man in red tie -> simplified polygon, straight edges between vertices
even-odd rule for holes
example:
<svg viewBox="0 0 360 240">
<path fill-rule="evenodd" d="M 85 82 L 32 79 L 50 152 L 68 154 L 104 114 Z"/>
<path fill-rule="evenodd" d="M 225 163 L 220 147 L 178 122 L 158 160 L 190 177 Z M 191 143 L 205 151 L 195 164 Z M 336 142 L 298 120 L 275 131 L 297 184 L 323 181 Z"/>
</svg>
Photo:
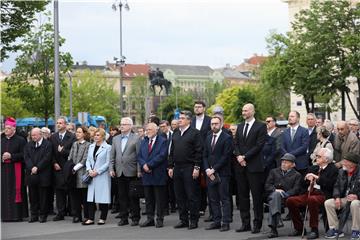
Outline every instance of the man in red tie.
<svg viewBox="0 0 360 240">
<path fill-rule="evenodd" d="M 232 153 L 232 137 L 222 130 L 223 124 L 221 118 L 216 116 L 211 119 L 211 132 L 207 137 L 204 146 L 203 163 L 207 176 L 208 194 L 214 222 L 209 225 L 205 230 L 219 229 L 222 231 L 229 231 L 229 224 L 231 220 L 231 211 L 229 193 L 229 182 L 231 174 L 231 167 L 230 169 Z"/>
<path fill-rule="evenodd" d="M 138 162 L 140 166 L 142 174 L 142 178 L 146 202 L 146 206 L 147 220 L 139 225 L 141 227 L 155 226 L 158 228 L 163 227 L 164 210 L 166 202 L 167 167 L 167 140 L 161 136 L 157 134 L 159 127 L 154 123 L 148 123 L 146 129 L 146 137 L 142 140 L 138 157 Z M 156 226 L 154 219 L 155 209 L 156 207 Z"/>
</svg>

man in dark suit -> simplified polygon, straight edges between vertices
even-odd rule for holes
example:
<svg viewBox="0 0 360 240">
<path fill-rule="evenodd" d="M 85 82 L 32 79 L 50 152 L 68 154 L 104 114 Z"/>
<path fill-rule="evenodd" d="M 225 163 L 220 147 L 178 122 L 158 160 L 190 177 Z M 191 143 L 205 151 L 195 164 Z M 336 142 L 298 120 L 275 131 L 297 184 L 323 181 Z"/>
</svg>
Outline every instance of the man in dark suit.
<svg viewBox="0 0 360 240">
<path fill-rule="evenodd" d="M 236 175 L 236 179 L 238 190 L 241 220 L 242 220 L 242 226 L 236 231 L 238 232 L 251 231 L 250 219 L 250 199 L 249 192 L 251 191 L 253 201 L 254 217 L 252 233 L 259 233 L 262 225 L 263 215 L 263 200 L 264 176 L 264 167 L 262 162 L 261 153 L 267 133 L 265 124 L 254 119 L 255 109 L 253 104 L 245 104 L 242 109 L 242 115 L 245 121 L 245 122 L 238 125 L 235 141 L 235 150 L 234 150 L 238 163 L 235 167 Z"/>
<path fill-rule="evenodd" d="M 183 228 L 187 227 L 190 229 L 194 229 L 198 227 L 199 211 L 199 199 L 198 195 L 200 190 L 199 181 L 200 168 L 202 160 L 202 142 L 200 132 L 196 128 L 191 128 L 190 123 L 192 114 L 188 111 L 181 111 L 179 119 L 179 130 L 175 132 L 174 131 L 169 158 L 169 166 L 168 173 L 170 177 L 174 179 L 174 188 L 180 217 L 180 221 L 174 228 Z M 190 216 L 190 226 L 189 223 L 189 214 Z"/>
<path fill-rule="evenodd" d="M 281 150 L 280 152 L 281 146 L 281 138 L 282 130 L 276 126 L 276 118 L 272 116 L 268 116 L 265 121 L 266 123 L 268 136 L 275 139 L 275 149 L 274 158 L 276 166 L 277 167 L 279 167 L 281 164 Z"/>
<path fill-rule="evenodd" d="M 50 141 L 52 145 L 53 162 L 53 167 L 55 171 L 55 184 L 56 202 L 56 206 L 58 211 L 57 215 L 53 219 L 53 221 L 65 220 L 63 219 L 66 214 L 67 192 L 67 188 L 65 184 L 65 178 L 63 169 L 68 159 L 72 145 L 76 141 L 75 134 L 71 133 L 66 130 L 67 121 L 65 117 L 60 117 L 56 123 L 58 131 L 50 137 Z"/>
<path fill-rule="evenodd" d="M 164 206 L 166 202 L 167 167 L 168 145 L 166 139 L 157 134 L 159 127 L 154 123 L 148 123 L 146 129 L 147 136 L 142 141 L 140 147 L 140 151 L 138 155 L 138 161 L 141 170 L 146 202 L 146 206 L 147 220 L 140 225 L 141 227 L 155 226 L 154 218 L 155 208 L 156 205 L 156 212 L 157 216 L 156 223 L 157 228 L 163 227 L 164 210 Z"/>
<path fill-rule="evenodd" d="M 204 146 L 203 159 L 203 163 L 207 176 L 208 194 L 214 222 L 205 230 L 219 229 L 222 231 L 228 231 L 231 218 L 231 211 L 229 193 L 229 184 L 231 173 L 230 164 L 231 166 L 232 148 L 232 137 L 223 131 L 222 130 L 223 123 L 221 117 L 213 117 L 211 120 L 211 125 L 212 133 L 208 134 Z"/>
<path fill-rule="evenodd" d="M 198 100 L 200 101 L 195 101 L 194 106 L 194 112 L 195 116 L 192 118 L 191 125 L 192 128 L 195 128 L 200 131 L 201 136 L 202 144 L 204 144 L 206 138 L 211 129 L 210 124 L 211 118 L 205 114 L 206 106 L 205 102 Z M 202 186 L 201 186 L 200 207 L 200 214 L 203 215 L 206 209 L 207 205 L 207 191 L 206 187 Z M 205 178 L 205 174 L 203 170 L 202 170 L 200 175 L 201 181 L 206 179 Z M 209 209 L 210 215 L 210 219 L 211 217 L 211 209 Z"/>
<path fill-rule="evenodd" d="M 52 169 L 51 171 L 52 158 L 51 154 L 52 152 L 51 147 L 51 143 L 47 140 L 42 137 L 41 130 L 38 128 L 32 128 L 31 135 L 32 141 L 27 144 L 24 151 L 24 160 L 26 168 L 26 173 L 25 178 L 29 189 L 29 193 L 30 207 L 31 216 L 29 220 L 30 223 L 35 222 L 39 220 L 42 223 L 47 221 L 48 207 L 48 195 L 49 187 L 51 183 L 49 180 L 51 177 Z"/>
<path fill-rule="evenodd" d="M 307 150 L 308 156 L 309 164 L 312 165 L 312 160 L 310 157 L 310 156 L 313 152 L 318 142 L 317 138 L 316 123 L 316 118 L 315 114 L 311 113 L 308 113 L 307 116 L 306 121 L 308 129 L 309 139 L 309 143 L 308 152 Z"/>
<path fill-rule="evenodd" d="M 166 192 L 167 190 L 167 193 L 166 204 L 164 205 L 165 209 L 165 214 L 169 214 L 169 206 L 170 204 L 170 209 L 172 213 L 176 212 L 176 202 L 174 189 L 173 180 L 174 179 L 168 178 Z M 168 152 L 167 157 L 170 152 L 171 143 L 172 139 L 173 131 L 171 130 L 170 123 L 166 120 L 162 120 L 159 125 L 162 135 L 167 141 L 168 148 Z"/>
<path fill-rule="evenodd" d="M 300 115 L 297 111 L 290 111 L 288 119 L 288 123 L 290 127 L 285 130 L 282 135 L 282 145 L 281 150 L 282 154 L 290 153 L 296 157 L 295 164 L 295 168 L 304 176 L 306 172 L 309 165 L 308 155 L 307 152 L 309 144 L 309 135 L 308 130 L 303 127 L 299 125 Z"/>
</svg>

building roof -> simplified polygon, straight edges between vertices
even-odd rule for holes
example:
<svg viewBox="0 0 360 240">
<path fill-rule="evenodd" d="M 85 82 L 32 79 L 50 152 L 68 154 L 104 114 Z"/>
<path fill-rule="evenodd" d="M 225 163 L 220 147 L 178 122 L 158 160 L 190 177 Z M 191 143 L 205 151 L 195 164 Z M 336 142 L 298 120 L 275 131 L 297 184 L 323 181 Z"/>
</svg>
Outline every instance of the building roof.
<svg viewBox="0 0 360 240">
<path fill-rule="evenodd" d="M 76 70 L 86 70 L 86 69 L 95 71 L 96 70 L 105 70 L 106 68 L 106 66 L 104 65 L 95 65 L 81 64 L 77 63 L 71 67 L 73 68 L 71 69 Z"/>
<path fill-rule="evenodd" d="M 143 76 L 148 77 L 149 67 L 147 64 L 126 64 L 123 68 L 123 76 L 126 77 L 132 77 Z M 119 66 L 115 64 L 111 63 L 108 63 L 107 65 L 109 69 L 115 71 L 115 70 L 119 71 Z"/>
<path fill-rule="evenodd" d="M 241 79 L 250 79 L 249 76 L 246 75 L 240 72 L 230 68 L 222 68 L 224 69 L 219 69 L 219 71 L 223 74 L 224 78 Z"/>
<path fill-rule="evenodd" d="M 255 55 L 247 59 L 245 59 L 245 62 L 252 65 L 260 65 L 268 58 L 265 56 L 258 56 L 257 54 L 253 54 Z"/>
<path fill-rule="evenodd" d="M 158 68 L 162 71 L 164 72 L 166 69 L 170 69 L 171 70 L 177 75 L 197 75 L 206 76 L 211 75 L 214 71 L 213 69 L 208 66 L 185 65 L 181 65 L 163 64 L 154 64 L 150 63 L 149 66 L 154 69 Z"/>
</svg>

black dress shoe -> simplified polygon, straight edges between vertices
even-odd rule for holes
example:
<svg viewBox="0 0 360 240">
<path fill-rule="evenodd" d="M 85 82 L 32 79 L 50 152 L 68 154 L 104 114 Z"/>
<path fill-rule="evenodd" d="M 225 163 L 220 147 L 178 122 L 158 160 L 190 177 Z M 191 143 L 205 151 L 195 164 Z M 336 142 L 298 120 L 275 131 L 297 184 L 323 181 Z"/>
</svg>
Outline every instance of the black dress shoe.
<svg viewBox="0 0 360 240">
<path fill-rule="evenodd" d="M 190 230 L 198 228 L 198 223 L 196 222 L 191 222 L 188 228 Z"/>
<path fill-rule="evenodd" d="M 64 220 L 64 216 L 60 215 L 56 215 L 53 219 L 53 221 L 59 221 Z"/>
<path fill-rule="evenodd" d="M 146 221 L 140 224 L 140 227 L 144 227 L 155 226 L 155 223 L 153 219 L 147 219 Z"/>
<path fill-rule="evenodd" d="M 319 234 L 317 230 L 313 230 L 308 234 L 306 235 L 307 239 L 315 239 L 319 238 Z"/>
<path fill-rule="evenodd" d="M 268 236 L 268 238 L 274 238 L 278 237 L 278 233 L 276 228 L 271 228 L 271 230 Z"/>
<path fill-rule="evenodd" d="M 221 232 L 229 231 L 230 229 L 230 228 L 229 224 L 222 224 L 220 229 L 220 233 Z"/>
<path fill-rule="evenodd" d="M 81 222 L 81 219 L 78 217 L 73 217 L 72 223 L 77 223 Z"/>
<path fill-rule="evenodd" d="M 212 222 L 213 220 L 212 216 L 207 217 L 209 218 L 204 219 L 204 222 Z"/>
<path fill-rule="evenodd" d="M 251 226 L 249 225 L 243 225 L 238 229 L 237 228 L 236 232 L 242 232 L 251 231 Z"/>
<path fill-rule="evenodd" d="M 156 223 L 155 227 L 158 228 L 162 228 L 164 226 L 163 221 L 164 220 L 157 220 Z"/>
<path fill-rule="evenodd" d="M 219 223 L 212 223 L 206 228 L 204 229 L 207 230 L 220 229 L 221 228 L 221 224 Z"/>
<path fill-rule="evenodd" d="M 28 222 L 31 223 L 39 221 L 39 218 L 37 217 L 31 217 Z"/>
<path fill-rule="evenodd" d="M 175 208 L 171 208 L 170 212 L 171 210 L 171 213 L 175 213 L 176 212 L 176 208 L 174 207 Z"/>
<path fill-rule="evenodd" d="M 300 230 L 296 230 L 296 229 L 290 234 L 288 235 L 291 236 L 301 236 L 302 235 L 302 231 Z M 306 230 L 305 228 L 304 235 L 306 235 Z"/>
<path fill-rule="evenodd" d="M 176 225 L 174 227 L 175 229 L 184 228 L 188 228 L 189 226 L 189 224 L 185 222 L 181 222 L 183 221 L 180 222 Z"/>
<path fill-rule="evenodd" d="M 283 218 L 283 221 L 290 221 L 291 219 L 290 214 L 288 214 L 284 217 L 286 218 Z"/>
<path fill-rule="evenodd" d="M 137 220 L 133 220 L 131 224 L 129 225 L 134 226 L 138 226 L 139 225 L 139 221 Z"/>
<path fill-rule="evenodd" d="M 39 220 L 40 223 L 44 223 L 47 222 L 47 216 L 41 216 Z"/>
<path fill-rule="evenodd" d="M 128 220 L 124 219 L 123 219 L 118 222 L 118 226 L 122 226 L 127 225 L 129 224 Z"/>
<path fill-rule="evenodd" d="M 260 233 L 261 227 L 257 226 L 254 226 L 254 227 L 251 232 L 253 234 L 255 234 Z"/>
<path fill-rule="evenodd" d="M 121 215 L 119 214 L 114 217 L 116 218 L 121 218 Z"/>
</svg>

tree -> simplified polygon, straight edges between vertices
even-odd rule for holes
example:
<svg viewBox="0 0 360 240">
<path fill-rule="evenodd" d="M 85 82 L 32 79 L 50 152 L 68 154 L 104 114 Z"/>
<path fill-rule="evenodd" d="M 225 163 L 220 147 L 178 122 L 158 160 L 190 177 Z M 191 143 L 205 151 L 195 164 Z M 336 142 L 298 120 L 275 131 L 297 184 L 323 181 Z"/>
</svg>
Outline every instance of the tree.
<svg viewBox="0 0 360 240">
<path fill-rule="evenodd" d="M 293 31 L 287 35 L 277 34 L 272 34 L 269 41 L 270 52 L 271 56 L 262 69 L 261 77 L 263 81 L 275 83 L 275 85 L 281 85 L 285 88 L 292 89 L 296 94 L 303 95 L 308 112 L 313 112 L 315 102 L 319 99 L 328 99 L 334 97 L 340 92 L 343 96 L 343 104 L 342 108 L 345 112 L 344 101 L 345 94 L 347 95 L 350 103 L 355 114 L 360 117 L 349 97 L 348 79 L 351 75 L 357 78 L 358 87 L 360 87 L 360 23 L 358 20 L 360 17 L 360 4 L 352 7 L 348 1 L 312 1 L 309 9 L 301 11 L 295 18 L 295 20 L 292 24 Z"/>
<path fill-rule="evenodd" d="M 149 88 L 147 78 L 143 76 L 139 76 L 134 78 L 131 84 L 131 93 L 130 91 L 131 100 L 134 104 L 137 115 L 139 115 L 140 119 L 140 122 L 144 124 L 146 116 L 146 97 L 148 96 Z"/>
<path fill-rule="evenodd" d="M 1 62 L 8 57 L 8 52 L 14 52 L 20 49 L 21 45 L 16 43 L 17 38 L 22 37 L 30 31 L 32 24 L 35 19 L 35 13 L 41 12 L 45 10 L 45 6 L 50 2 L 48 1 L 24 1 L 8 0 L 4 0 L 0 2 L 1 10 Z"/>
<path fill-rule="evenodd" d="M 20 47 L 21 55 L 16 58 L 16 65 L 12 72 L 11 76 L 5 79 L 8 85 L 8 93 L 15 97 L 19 98 L 25 103 L 23 107 L 36 116 L 43 117 L 45 118 L 46 124 L 48 119 L 54 112 L 54 82 L 53 78 L 54 60 L 54 47 L 53 36 L 54 32 L 52 24 L 48 23 L 45 23 L 30 33 L 27 33 L 24 38 Z M 71 69 L 72 63 L 72 56 L 68 53 L 60 53 L 59 63 L 60 69 L 60 80 L 62 89 L 66 89 L 66 85 L 64 81 L 64 75 Z M 59 39 L 60 46 L 66 41 L 62 38 Z"/>
<path fill-rule="evenodd" d="M 11 93 L 11 89 L 8 93 L 7 90 L 6 92 L 7 86 L 6 82 L 2 82 L 1 85 L 1 111 L 3 116 L 10 116 L 15 118 L 19 118 L 28 116 L 31 114 L 23 107 L 24 103 L 21 99 L 16 97 L 12 97 Z"/>
<path fill-rule="evenodd" d="M 181 112 L 181 110 L 187 110 L 192 111 L 193 107 L 193 97 L 189 94 L 183 93 L 185 94 L 180 93 L 182 92 L 180 88 L 175 86 L 172 90 L 172 94 L 170 96 L 166 97 L 164 101 L 162 102 L 158 108 L 158 116 L 163 116 L 162 118 L 167 120 L 170 121 L 174 118 L 174 112 L 178 106 Z"/>
<path fill-rule="evenodd" d="M 119 114 L 119 94 L 112 89 L 116 81 L 108 78 L 105 78 L 102 72 L 98 71 L 83 70 L 81 71 L 75 72 L 72 78 L 73 111 L 76 115 L 77 112 L 87 112 L 92 115 L 98 115 L 105 116 L 109 124 L 119 124 L 120 117 Z M 69 115 L 69 90 L 68 88 L 64 91 L 65 98 L 62 103 L 63 114 Z"/>
</svg>

